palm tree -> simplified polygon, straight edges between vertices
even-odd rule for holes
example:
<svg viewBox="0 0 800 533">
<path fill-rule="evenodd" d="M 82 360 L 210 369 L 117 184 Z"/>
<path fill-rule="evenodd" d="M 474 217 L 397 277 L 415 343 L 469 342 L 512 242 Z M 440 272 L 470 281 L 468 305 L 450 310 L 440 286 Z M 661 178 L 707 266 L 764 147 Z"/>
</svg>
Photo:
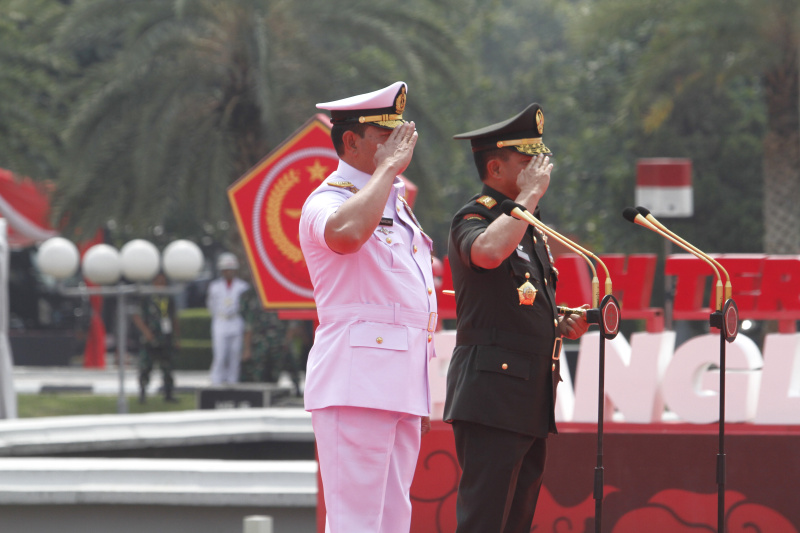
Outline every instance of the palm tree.
<svg viewBox="0 0 800 533">
<path fill-rule="evenodd" d="M 21 175 L 28 175 L 35 179 L 54 178 L 57 172 L 57 156 L 60 146 L 57 127 L 59 115 L 63 112 L 54 98 L 57 81 L 68 72 L 68 64 L 58 57 L 47 54 L 46 46 L 47 42 L 46 31 L 63 12 L 64 6 L 55 0 L 0 0 L 0 96 L 0 167 L 5 167 Z"/>
<path fill-rule="evenodd" d="M 580 28 L 588 46 L 604 49 L 626 39 L 641 48 L 629 79 L 624 116 L 637 122 L 641 135 L 653 135 L 679 115 L 681 102 L 706 100 L 713 107 L 714 100 L 747 85 L 759 86 L 766 122 L 762 145 L 756 152 L 762 153 L 763 201 L 763 250 L 768 253 L 800 253 L 800 72 L 798 58 L 800 47 L 800 4 L 792 0 L 643 0 L 635 2 L 624 0 L 599 0 L 585 3 Z M 716 131 L 709 136 L 725 137 L 744 132 Z M 744 127 L 751 128 L 753 123 L 742 120 Z M 753 110 L 743 109 L 742 119 Z"/>
<path fill-rule="evenodd" d="M 67 94 L 78 100 L 65 132 L 66 152 L 56 215 L 68 214 L 69 229 L 92 229 L 112 218 L 139 231 L 180 214 L 198 223 L 229 219 L 225 188 L 314 113 L 314 103 L 374 89 L 401 78 L 408 81 L 413 91 L 408 113 L 426 117 L 433 128 L 440 123 L 434 109 L 425 109 L 426 96 L 437 83 L 458 87 L 459 45 L 447 28 L 406 5 L 359 0 L 317 0 L 301 2 L 290 0 L 87 0 L 75 3 L 57 32 L 56 48 L 84 59 L 85 75 Z"/>
</svg>

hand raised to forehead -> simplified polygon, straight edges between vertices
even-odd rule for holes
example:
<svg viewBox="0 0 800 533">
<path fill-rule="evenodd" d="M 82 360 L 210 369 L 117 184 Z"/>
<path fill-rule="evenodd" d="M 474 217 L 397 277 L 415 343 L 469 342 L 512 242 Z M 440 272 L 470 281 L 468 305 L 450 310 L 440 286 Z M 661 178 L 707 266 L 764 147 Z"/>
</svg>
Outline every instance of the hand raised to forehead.
<svg viewBox="0 0 800 533">
<path fill-rule="evenodd" d="M 408 166 L 412 158 L 414 149 L 418 138 L 414 122 L 407 122 L 395 128 L 390 135 L 385 143 L 377 145 L 377 149 L 374 158 L 376 166 L 387 165 L 393 170 L 394 175 L 401 174 Z"/>
<path fill-rule="evenodd" d="M 531 192 L 540 198 L 545 194 L 550 182 L 550 176 L 553 166 L 549 157 L 542 154 L 533 157 L 528 164 L 519 174 L 517 178 L 517 184 L 521 192 Z"/>
</svg>

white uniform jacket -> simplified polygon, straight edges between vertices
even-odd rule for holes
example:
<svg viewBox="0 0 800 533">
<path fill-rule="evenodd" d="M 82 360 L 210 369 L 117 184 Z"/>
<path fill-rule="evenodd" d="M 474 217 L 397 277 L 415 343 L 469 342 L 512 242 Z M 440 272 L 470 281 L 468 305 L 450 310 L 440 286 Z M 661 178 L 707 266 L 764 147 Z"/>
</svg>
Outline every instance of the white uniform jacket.
<svg viewBox="0 0 800 533">
<path fill-rule="evenodd" d="M 225 336 L 236 335 L 242 335 L 244 331 L 244 321 L 239 312 L 239 296 L 249 288 L 248 283 L 238 278 L 234 278 L 229 286 L 224 278 L 216 278 L 209 285 L 207 294 L 206 303 L 212 319 L 212 332 L 217 335 Z"/>
<path fill-rule="evenodd" d="M 433 337 L 437 316 L 436 298 L 431 267 L 432 241 L 422 230 L 402 196 L 405 190 L 402 181 L 397 177 L 384 210 L 381 223 L 358 252 L 351 254 L 337 254 L 326 245 L 324 233 L 328 217 L 368 182 L 371 177 L 340 160 L 338 168 L 309 197 L 304 204 L 300 221 L 300 243 L 310 274 L 320 324 L 308 359 L 305 390 L 305 408 L 310 410 L 333 406 L 351 406 L 373 408 L 427 416 L 431 410 L 427 368 L 429 359 L 435 356 Z"/>
</svg>

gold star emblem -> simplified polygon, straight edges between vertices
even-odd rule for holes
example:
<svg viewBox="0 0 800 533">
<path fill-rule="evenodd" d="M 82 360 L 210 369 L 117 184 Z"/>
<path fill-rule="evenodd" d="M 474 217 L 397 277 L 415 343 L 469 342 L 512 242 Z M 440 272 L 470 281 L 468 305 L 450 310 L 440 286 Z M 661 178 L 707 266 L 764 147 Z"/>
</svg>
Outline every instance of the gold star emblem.
<svg viewBox="0 0 800 533">
<path fill-rule="evenodd" d="M 315 159 L 313 165 L 306 168 L 310 176 L 310 181 L 323 181 L 328 174 L 327 167 L 323 166 L 318 159 Z"/>
</svg>

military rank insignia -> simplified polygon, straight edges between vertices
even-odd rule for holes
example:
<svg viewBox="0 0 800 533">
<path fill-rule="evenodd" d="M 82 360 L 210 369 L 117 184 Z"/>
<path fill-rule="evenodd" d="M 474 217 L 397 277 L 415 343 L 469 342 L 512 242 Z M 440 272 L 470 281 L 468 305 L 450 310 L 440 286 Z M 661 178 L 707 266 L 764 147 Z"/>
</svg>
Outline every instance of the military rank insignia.
<svg viewBox="0 0 800 533">
<path fill-rule="evenodd" d="M 476 200 L 476 202 L 481 204 L 490 209 L 492 209 L 497 203 L 497 201 L 491 197 L 487 195 L 483 195 Z"/>
<path fill-rule="evenodd" d="M 545 245 L 550 263 L 552 265 L 556 264 L 555 263 L 554 257 L 553 255 L 550 247 L 549 244 L 545 244 Z"/>
<path fill-rule="evenodd" d="M 398 198 L 403 205 L 406 212 L 417 227 L 420 231 L 424 233 L 424 231 L 421 225 L 414 214 L 412 209 L 403 196 L 399 196 Z"/>
<path fill-rule="evenodd" d="M 348 181 L 332 181 L 334 180 L 326 182 L 327 185 L 347 190 L 355 194 L 360 191 L 355 185 Z"/>
<path fill-rule="evenodd" d="M 526 280 L 524 284 L 517 289 L 519 294 L 520 305 L 533 305 L 535 299 L 538 291 L 529 281 L 530 276 L 529 272 L 525 274 Z"/>
</svg>

